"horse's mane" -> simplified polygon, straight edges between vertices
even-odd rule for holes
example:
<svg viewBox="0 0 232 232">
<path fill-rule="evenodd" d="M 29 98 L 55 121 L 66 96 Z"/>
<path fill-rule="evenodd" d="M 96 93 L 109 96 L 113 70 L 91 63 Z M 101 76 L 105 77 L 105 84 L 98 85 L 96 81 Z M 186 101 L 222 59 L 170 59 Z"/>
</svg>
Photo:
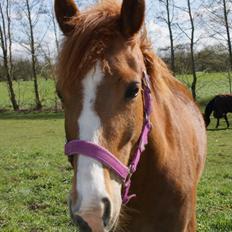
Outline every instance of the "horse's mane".
<svg viewBox="0 0 232 232">
<path fill-rule="evenodd" d="M 188 98 L 192 99 L 192 96 L 188 90 L 175 78 L 173 76 L 169 69 L 162 59 L 159 58 L 154 52 L 150 41 L 147 36 L 146 30 L 144 30 L 142 34 L 141 46 L 141 50 L 143 55 L 146 68 L 148 74 L 151 78 L 152 85 L 154 90 L 154 94 L 155 94 L 160 91 L 156 91 L 159 90 L 164 94 L 169 95 L 172 99 L 173 95 L 177 95 L 177 91 L 179 95 L 183 95 L 188 96 Z M 159 95 L 157 95 L 158 99 Z"/>
<path fill-rule="evenodd" d="M 59 59 L 57 67 L 58 81 L 60 86 L 72 86 L 75 81 L 83 77 L 96 62 L 98 60 L 104 58 L 104 50 L 107 45 L 107 42 L 119 35 L 120 31 L 119 23 L 121 8 L 121 4 L 119 1 L 111 0 L 103 0 L 102 2 L 86 10 L 81 12 L 68 23 L 76 25 L 74 30 L 68 38 L 64 38 L 62 49 L 60 53 Z M 147 35 L 145 27 L 139 32 L 140 41 L 140 45 L 147 71 L 151 78 L 152 83 L 155 88 L 159 88 L 166 92 L 175 90 L 177 88 L 190 97 L 191 97 L 188 91 L 176 80 L 174 80 L 165 63 L 155 55 Z"/>
</svg>

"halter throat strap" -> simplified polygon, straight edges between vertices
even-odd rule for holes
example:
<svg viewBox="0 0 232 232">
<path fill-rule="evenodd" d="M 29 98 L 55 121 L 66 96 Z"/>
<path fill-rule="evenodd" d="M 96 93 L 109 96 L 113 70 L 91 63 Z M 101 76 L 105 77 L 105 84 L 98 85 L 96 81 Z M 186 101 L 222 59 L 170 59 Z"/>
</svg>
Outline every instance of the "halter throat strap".
<svg viewBox="0 0 232 232">
<path fill-rule="evenodd" d="M 144 72 L 142 81 L 143 91 L 144 113 L 144 121 L 143 126 L 140 137 L 137 144 L 137 147 L 134 154 L 132 157 L 131 162 L 128 167 L 125 165 L 110 152 L 103 147 L 88 141 L 80 140 L 73 140 L 65 144 L 65 153 L 67 156 L 71 156 L 79 154 L 95 159 L 107 167 L 111 170 L 120 178 L 122 182 L 124 187 L 122 195 L 122 200 L 123 204 L 127 204 L 131 198 L 135 197 L 135 195 L 129 195 L 129 191 L 131 183 L 131 177 L 136 170 L 141 157 L 142 152 L 145 150 L 145 147 L 148 142 L 148 136 L 151 129 L 150 115 L 152 110 L 151 103 L 151 92 L 149 76 Z"/>
</svg>

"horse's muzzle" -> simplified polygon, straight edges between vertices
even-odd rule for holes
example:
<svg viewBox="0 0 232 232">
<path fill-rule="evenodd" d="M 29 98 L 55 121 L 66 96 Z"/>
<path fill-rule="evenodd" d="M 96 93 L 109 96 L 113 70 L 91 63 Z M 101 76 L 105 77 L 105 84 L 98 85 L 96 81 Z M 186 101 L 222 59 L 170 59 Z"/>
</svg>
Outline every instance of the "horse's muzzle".
<svg viewBox="0 0 232 232">
<path fill-rule="evenodd" d="M 107 198 L 103 198 L 102 201 L 102 209 L 100 210 L 97 209 L 92 211 L 91 214 L 86 212 L 86 214 L 82 211 L 83 215 L 78 212 L 73 212 L 70 206 L 70 210 L 71 217 L 73 221 L 73 222 L 78 228 L 80 232 L 98 232 L 109 231 L 105 228 L 108 228 L 111 220 L 111 203 L 109 199 Z M 101 216 L 99 216 L 99 212 L 101 212 Z"/>
<path fill-rule="evenodd" d="M 76 225 L 77 225 L 80 232 L 92 232 L 92 230 L 89 226 L 87 222 L 83 221 L 85 220 L 80 217 L 81 216 L 76 215 L 72 217 L 73 221 L 75 224 Z"/>
</svg>

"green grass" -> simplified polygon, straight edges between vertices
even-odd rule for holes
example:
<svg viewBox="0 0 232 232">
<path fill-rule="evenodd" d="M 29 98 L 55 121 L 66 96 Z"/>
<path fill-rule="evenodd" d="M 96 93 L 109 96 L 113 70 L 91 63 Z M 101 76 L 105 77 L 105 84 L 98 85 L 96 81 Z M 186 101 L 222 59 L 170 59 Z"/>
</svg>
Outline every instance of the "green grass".
<svg viewBox="0 0 232 232">
<path fill-rule="evenodd" d="M 35 105 L 34 86 L 32 81 L 20 81 L 16 82 L 13 82 L 16 96 L 18 103 L 21 109 L 32 109 L 36 106 Z M 44 108 L 54 108 L 55 102 L 55 85 L 53 80 L 51 80 L 39 79 L 38 83 L 39 87 L 40 98 Z M 9 98 L 7 88 L 7 86 L 5 82 L 0 82 L 0 109 L 4 109 L 8 110 L 12 108 Z"/>
<path fill-rule="evenodd" d="M 232 129 L 226 129 L 225 130 L 226 126 L 223 120 L 222 120 L 220 129 L 215 130 L 214 128 L 217 120 L 212 120 L 211 126 L 208 131 L 208 154 L 207 158 L 206 167 L 198 189 L 198 231 L 207 232 L 232 232 L 232 142 Z M 230 123 L 232 126 L 232 117 L 230 117 Z"/>
<path fill-rule="evenodd" d="M 197 83 L 196 93 L 197 95 L 197 100 L 200 105 L 203 106 L 214 96 L 221 93 L 229 93 L 230 91 L 229 81 L 228 78 L 227 73 L 197 73 L 197 78 L 198 76 Z M 181 75 L 177 77 L 180 80 L 190 89 L 190 88 L 192 81 L 192 76 L 190 75 Z"/>
<path fill-rule="evenodd" d="M 64 132 L 63 125 L 62 114 L 19 114 L 9 113 L 0 115 L 0 152 L 1 156 L 0 163 L 0 168 L 1 172 L 0 179 L 0 231 L 31 231 L 35 232 L 40 231 L 74 231 L 74 228 L 70 222 L 68 214 L 67 203 L 68 194 L 71 184 L 71 169 L 63 153 Z"/>
</svg>

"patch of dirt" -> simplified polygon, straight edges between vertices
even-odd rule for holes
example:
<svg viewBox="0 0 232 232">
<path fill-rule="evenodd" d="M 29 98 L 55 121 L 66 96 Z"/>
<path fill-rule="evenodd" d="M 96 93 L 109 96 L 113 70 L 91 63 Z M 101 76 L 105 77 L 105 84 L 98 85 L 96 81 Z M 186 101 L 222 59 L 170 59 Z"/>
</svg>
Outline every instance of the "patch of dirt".
<svg viewBox="0 0 232 232">
<path fill-rule="evenodd" d="M 47 204 L 42 204 L 36 203 L 32 203 L 28 205 L 28 209 L 34 211 L 42 210 L 47 208 L 50 206 Z"/>
</svg>

